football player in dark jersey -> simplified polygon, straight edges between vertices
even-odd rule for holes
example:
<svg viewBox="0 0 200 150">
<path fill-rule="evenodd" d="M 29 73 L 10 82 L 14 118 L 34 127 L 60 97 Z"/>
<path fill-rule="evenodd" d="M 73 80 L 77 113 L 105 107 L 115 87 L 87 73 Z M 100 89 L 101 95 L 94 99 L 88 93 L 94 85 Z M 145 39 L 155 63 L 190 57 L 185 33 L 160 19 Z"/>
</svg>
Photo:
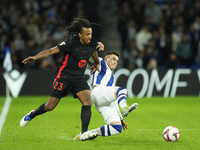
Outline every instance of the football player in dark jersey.
<svg viewBox="0 0 200 150">
<path fill-rule="evenodd" d="M 25 127 L 33 118 L 48 111 L 52 111 L 56 107 L 59 102 L 61 98 L 67 96 L 70 91 L 73 94 L 74 98 L 78 98 L 82 105 L 81 115 L 82 129 L 81 133 L 78 138 L 78 139 L 82 140 L 93 139 L 97 137 L 99 133 L 92 133 L 88 130 L 88 126 L 90 121 L 91 115 L 91 106 L 90 89 L 87 83 L 84 78 L 84 74 L 86 67 L 87 62 L 91 56 L 94 60 L 95 64 L 98 64 L 94 70 L 93 68 L 92 73 L 99 69 L 100 61 L 99 63 L 97 48 L 100 52 L 104 50 L 104 45 L 100 42 L 99 42 L 92 38 L 92 25 L 95 23 L 91 23 L 86 19 L 81 19 L 75 18 L 71 25 L 66 27 L 67 33 L 67 40 L 58 45 L 54 47 L 43 51 L 34 56 L 30 56 L 21 62 L 27 64 L 28 62 L 32 62 L 36 60 L 41 59 L 60 52 L 63 52 L 63 57 L 62 62 L 58 66 L 56 72 L 54 81 L 52 85 L 52 90 L 49 98 L 47 102 L 41 105 L 36 109 L 31 111 L 21 119 L 20 124 L 21 127 Z"/>
</svg>

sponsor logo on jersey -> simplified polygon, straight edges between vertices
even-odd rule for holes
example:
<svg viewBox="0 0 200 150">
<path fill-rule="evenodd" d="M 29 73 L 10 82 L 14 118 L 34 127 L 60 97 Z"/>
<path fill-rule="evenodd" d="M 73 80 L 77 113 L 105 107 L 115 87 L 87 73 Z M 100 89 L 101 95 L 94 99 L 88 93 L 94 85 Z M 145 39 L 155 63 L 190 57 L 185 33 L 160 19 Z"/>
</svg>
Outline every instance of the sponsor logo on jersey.
<svg viewBox="0 0 200 150">
<path fill-rule="evenodd" d="M 83 50 L 82 53 L 82 55 L 87 55 L 87 51 L 85 50 Z"/>
</svg>

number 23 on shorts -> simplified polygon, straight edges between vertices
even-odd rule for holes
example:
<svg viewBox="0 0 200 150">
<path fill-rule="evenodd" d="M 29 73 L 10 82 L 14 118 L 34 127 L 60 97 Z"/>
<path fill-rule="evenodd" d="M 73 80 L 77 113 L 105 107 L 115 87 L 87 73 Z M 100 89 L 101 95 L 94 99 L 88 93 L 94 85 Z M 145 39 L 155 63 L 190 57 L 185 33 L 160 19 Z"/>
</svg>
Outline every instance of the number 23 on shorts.
<svg viewBox="0 0 200 150">
<path fill-rule="evenodd" d="M 62 90 L 63 84 L 64 83 L 59 83 L 56 78 L 53 83 L 53 87 L 54 89 L 58 89 L 59 91 Z"/>
</svg>

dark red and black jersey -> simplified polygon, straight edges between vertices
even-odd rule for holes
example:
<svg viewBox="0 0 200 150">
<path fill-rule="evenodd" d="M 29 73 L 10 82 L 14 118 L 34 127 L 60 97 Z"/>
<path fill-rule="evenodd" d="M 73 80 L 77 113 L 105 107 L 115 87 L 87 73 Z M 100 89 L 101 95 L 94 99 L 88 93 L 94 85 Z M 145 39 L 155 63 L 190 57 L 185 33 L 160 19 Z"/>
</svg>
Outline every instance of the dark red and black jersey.
<svg viewBox="0 0 200 150">
<path fill-rule="evenodd" d="M 74 36 L 59 44 L 61 45 L 58 45 L 60 52 L 63 52 L 63 56 L 62 61 L 59 65 L 57 69 L 56 76 L 56 78 L 64 77 L 68 74 L 75 75 L 83 75 L 85 71 L 87 62 L 94 52 L 95 51 L 98 44 L 98 42 L 92 38 L 90 43 L 83 46 L 79 40 L 79 37 L 75 36 Z"/>
</svg>

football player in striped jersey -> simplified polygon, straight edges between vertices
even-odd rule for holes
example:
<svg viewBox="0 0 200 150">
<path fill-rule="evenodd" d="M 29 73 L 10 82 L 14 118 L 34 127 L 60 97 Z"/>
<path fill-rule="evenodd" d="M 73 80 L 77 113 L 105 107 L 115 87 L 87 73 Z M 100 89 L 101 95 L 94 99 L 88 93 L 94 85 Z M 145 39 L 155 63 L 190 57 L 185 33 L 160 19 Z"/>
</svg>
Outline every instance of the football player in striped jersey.
<svg viewBox="0 0 200 150">
<path fill-rule="evenodd" d="M 99 132 L 97 133 L 101 136 L 109 136 L 118 134 L 122 132 L 122 128 L 127 130 L 127 125 L 123 119 L 127 117 L 129 113 L 133 111 L 138 107 L 138 103 L 134 103 L 128 107 L 127 102 L 127 89 L 123 87 L 121 87 L 115 86 L 115 82 L 113 73 L 112 71 L 116 68 L 119 58 L 120 57 L 118 53 L 113 51 L 111 51 L 106 54 L 105 59 L 99 58 L 100 64 L 100 68 L 99 66 L 100 71 L 96 71 L 93 75 L 93 86 L 94 88 L 91 93 L 91 97 L 96 109 L 101 114 L 105 121 L 108 125 L 104 125 L 96 129 L 90 131 L 95 132 Z M 122 112 L 123 113 L 120 112 L 119 107 L 120 105 Z M 94 65 L 90 68 L 93 69 Z"/>
</svg>

